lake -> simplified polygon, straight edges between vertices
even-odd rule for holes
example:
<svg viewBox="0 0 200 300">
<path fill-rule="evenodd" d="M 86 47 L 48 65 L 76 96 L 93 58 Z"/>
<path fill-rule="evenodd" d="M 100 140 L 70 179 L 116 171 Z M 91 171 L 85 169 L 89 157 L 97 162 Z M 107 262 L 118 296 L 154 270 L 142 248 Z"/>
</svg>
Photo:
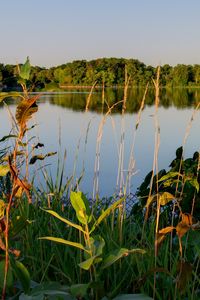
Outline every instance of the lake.
<svg viewBox="0 0 200 300">
<path fill-rule="evenodd" d="M 96 89 L 92 95 L 88 113 L 84 111 L 89 91 L 85 90 L 69 91 L 57 94 L 43 93 L 38 101 L 39 109 L 35 115 L 32 122 L 38 125 L 29 132 L 29 137 L 34 134 L 35 138 L 31 143 L 35 143 L 39 141 L 44 144 L 44 148 L 39 149 L 36 153 L 59 152 L 56 156 L 47 158 L 43 161 L 30 166 L 31 173 L 37 173 L 35 181 L 36 184 L 44 184 L 39 167 L 46 166 L 48 174 L 55 178 L 58 157 L 63 158 L 66 149 L 65 174 L 64 183 L 73 174 L 73 185 L 78 182 L 79 177 L 83 174 L 82 180 L 78 184 L 80 190 L 92 197 L 95 178 L 95 192 L 99 191 L 100 196 L 109 196 L 118 191 L 120 186 L 118 168 L 120 152 L 122 153 L 121 182 L 126 182 L 127 174 L 130 174 L 129 161 L 134 138 L 135 139 L 133 153 L 134 167 L 131 171 L 131 179 L 127 187 L 129 192 L 134 193 L 148 172 L 152 169 L 154 153 L 155 127 L 154 122 L 154 115 L 155 114 L 153 89 L 149 91 L 145 102 L 145 107 L 141 115 L 141 120 L 137 132 L 135 128 L 138 112 L 143 95 L 143 90 L 133 89 L 128 91 L 128 98 L 126 106 L 126 113 L 122 119 L 121 112 L 122 107 L 121 103 L 113 109 L 112 114 L 103 119 L 106 111 L 106 102 L 110 105 L 123 99 L 123 90 L 109 89 L 105 91 L 105 98 L 104 109 L 101 104 L 102 92 Z M 176 149 L 183 144 L 187 126 L 194 111 L 194 107 L 200 100 L 200 90 L 196 89 L 161 90 L 160 105 L 158 112 L 158 118 L 160 126 L 160 143 L 158 159 L 159 169 L 167 168 L 175 156 Z M 194 118 L 185 146 L 185 158 L 200 150 L 199 130 L 200 126 L 199 111 Z M 8 134 L 11 129 L 11 122 L 5 105 L 1 104 L 0 109 L 1 131 L 1 137 Z M 10 100 L 8 104 L 10 109 L 14 114 L 16 106 L 15 102 Z M 100 148 L 98 157 L 99 167 L 95 168 L 95 162 L 97 158 L 97 140 Z M 100 125 L 102 137 L 97 135 Z"/>
</svg>

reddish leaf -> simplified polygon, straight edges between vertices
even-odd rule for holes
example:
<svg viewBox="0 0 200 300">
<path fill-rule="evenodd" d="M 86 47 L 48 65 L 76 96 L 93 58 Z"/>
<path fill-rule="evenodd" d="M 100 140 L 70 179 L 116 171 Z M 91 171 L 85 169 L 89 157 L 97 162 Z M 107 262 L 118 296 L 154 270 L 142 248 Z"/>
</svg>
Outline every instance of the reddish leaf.
<svg viewBox="0 0 200 300">
<path fill-rule="evenodd" d="M 185 223 L 183 223 L 182 221 L 178 223 L 176 227 L 176 231 L 179 238 L 182 238 L 186 232 L 190 229 L 190 226 Z"/>
<path fill-rule="evenodd" d="M 20 128 L 20 132 L 19 136 L 21 140 L 22 139 L 26 130 L 26 124 L 27 122 L 31 117 L 33 113 L 37 112 L 38 108 L 36 101 L 40 96 L 41 95 L 37 95 L 29 99 L 22 100 L 17 107 L 16 112 L 16 119 Z"/>
</svg>

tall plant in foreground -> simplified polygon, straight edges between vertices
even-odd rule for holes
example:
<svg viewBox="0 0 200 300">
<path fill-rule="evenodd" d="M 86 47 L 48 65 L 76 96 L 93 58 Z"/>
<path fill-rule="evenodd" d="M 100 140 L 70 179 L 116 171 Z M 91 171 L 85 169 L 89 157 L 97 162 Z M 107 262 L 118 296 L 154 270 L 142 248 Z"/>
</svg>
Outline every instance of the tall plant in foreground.
<svg viewBox="0 0 200 300">
<path fill-rule="evenodd" d="M 71 227 L 75 228 L 80 234 L 80 243 L 75 242 L 56 237 L 48 236 L 39 238 L 63 244 L 77 248 L 81 250 L 81 260 L 78 264 L 80 268 L 89 272 L 90 281 L 88 283 L 71 287 L 71 293 L 75 296 L 83 297 L 89 295 L 93 299 L 101 299 L 101 297 L 105 295 L 103 278 L 102 277 L 102 272 L 107 268 L 120 259 L 133 253 L 140 253 L 144 255 L 145 251 L 141 249 L 130 249 L 119 247 L 108 253 L 106 253 L 105 247 L 106 249 L 105 241 L 100 234 L 95 235 L 95 232 L 102 222 L 116 209 L 124 202 L 124 197 L 118 200 L 104 211 L 99 214 L 97 219 L 89 206 L 89 202 L 82 192 L 71 192 L 70 199 L 72 206 L 75 211 L 77 219 L 79 223 L 75 223 L 61 216 L 52 210 L 46 210 L 46 212 L 57 218 Z M 86 294 L 89 288 L 90 294 Z"/>
<path fill-rule="evenodd" d="M 17 106 L 15 118 L 8 109 L 13 125 L 11 133 L 0 140 L 0 143 L 12 141 L 11 146 L 6 148 L 0 159 L 0 178 L 1 182 L 0 205 L 0 252 L 3 252 L 0 257 L 0 290 L 2 290 L 2 299 L 5 299 L 6 295 L 6 289 L 13 287 L 13 277 L 19 278 L 25 291 L 28 291 L 30 284 L 30 277 L 24 265 L 16 259 L 20 254 L 20 251 L 11 248 L 11 239 L 15 237 L 19 232 L 27 224 L 27 220 L 21 216 L 13 217 L 11 219 L 11 208 L 17 205 L 17 202 L 21 200 L 24 194 L 29 203 L 32 203 L 31 190 L 32 186 L 28 179 L 28 146 L 29 142 L 26 135 L 28 130 L 27 123 L 38 109 L 36 102 L 40 95 L 36 95 L 30 98 L 26 85 L 26 83 L 29 78 L 31 69 L 29 59 L 28 57 L 24 65 L 18 66 L 18 82 L 22 88 L 22 93 L 14 92 L 8 93 L 0 92 L 0 101 L 1 101 L 8 97 L 19 98 L 20 100 Z M 33 160 L 37 160 L 36 156 Z"/>
</svg>

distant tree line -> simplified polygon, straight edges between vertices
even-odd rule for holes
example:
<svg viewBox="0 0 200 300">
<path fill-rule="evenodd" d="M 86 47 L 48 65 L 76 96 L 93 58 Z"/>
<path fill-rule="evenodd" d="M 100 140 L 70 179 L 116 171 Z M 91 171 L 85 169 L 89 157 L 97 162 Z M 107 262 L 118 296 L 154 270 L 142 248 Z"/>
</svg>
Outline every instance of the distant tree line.
<svg viewBox="0 0 200 300">
<path fill-rule="evenodd" d="M 120 86 L 124 85 L 125 77 L 125 68 L 130 79 L 129 84 L 132 86 L 145 86 L 149 81 L 152 85 L 152 78 L 155 77 L 156 71 L 156 67 L 148 66 L 136 59 L 112 58 L 101 58 L 89 61 L 83 60 L 78 60 L 55 67 L 48 68 L 44 68 L 36 66 L 32 66 L 30 78 L 28 83 L 31 89 L 34 91 L 45 89 L 49 90 L 59 88 L 70 86 L 92 86 L 95 81 L 97 85 L 102 85 L 103 82 L 105 86 Z M 160 82 L 161 86 L 177 87 L 194 86 L 200 86 L 200 65 L 189 65 L 179 64 L 173 67 L 165 63 L 161 68 Z M 17 79 L 17 65 L 8 65 L 0 64 L 0 90 L 10 90 L 18 88 Z"/>
</svg>

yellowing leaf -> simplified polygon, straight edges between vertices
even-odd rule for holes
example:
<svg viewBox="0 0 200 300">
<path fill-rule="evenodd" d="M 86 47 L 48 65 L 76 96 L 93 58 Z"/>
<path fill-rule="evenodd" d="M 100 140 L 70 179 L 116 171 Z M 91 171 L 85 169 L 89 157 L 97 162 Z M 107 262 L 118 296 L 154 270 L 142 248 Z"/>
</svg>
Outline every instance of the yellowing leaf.
<svg viewBox="0 0 200 300">
<path fill-rule="evenodd" d="M 147 220 L 149 212 L 149 208 L 151 204 L 155 201 L 159 201 L 160 205 L 164 206 L 165 205 L 174 199 L 174 196 L 171 194 L 167 192 L 163 192 L 163 193 L 151 195 L 148 197 L 145 207 L 146 208 L 145 219 L 146 220 Z"/>
<path fill-rule="evenodd" d="M 19 97 L 23 98 L 23 97 L 20 93 L 16 92 L 1 92 L 0 95 L 0 102 L 4 100 L 6 98 L 10 98 L 10 97 L 14 98 Z"/>
<path fill-rule="evenodd" d="M 79 213 L 80 217 L 85 218 L 85 214 L 84 214 L 83 210 L 79 210 L 78 215 Z"/>
<path fill-rule="evenodd" d="M 37 95 L 29 99 L 25 99 L 21 101 L 17 107 L 16 112 L 16 119 L 20 128 L 20 138 L 22 138 L 26 129 L 26 125 L 27 121 L 31 118 L 33 113 L 37 112 L 38 108 L 37 104 L 36 106 L 36 101 L 39 97 L 39 95 Z"/>
<path fill-rule="evenodd" d="M 79 243 L 73 242 L 60 238 L 48 236 L 44 237 L 40 237 L 39 239 L 44 240 L 42 239 L 47 240 L 48 240 L 59 243 L 75 247 L 76 248 L 78 248 L 84 251 L 88 252 L 84 247 L 83 245 Z"/>
<path fill-rule="evenodd" d="M 159 234 L 165 234 L 169 233 L 173 231 L 173 229 L 176 229 L 172 226 L 169 226 L 164 228 L 160 230 L 159 229 Z"/>
<path fill-rule="evenodd" d="M 159 182 L 165 181 L 165 180 L 176 177 L 176 176 L 180 177 L 184 176 L 180 173 L 178 172 L 170 172 L 160 178 L 158 181 Z"/>
<path fill-rule="evenodd" d="M 160 230 L 159 231 L 156 237 L 155 243 L 156 251 L 157 253 L 159 246 L 160 248 L 161 243 L 165 240 L 166 234 L 167 234 L 171 232 L 175 229 L 173 226 L 168 226 L 170 227 L 166 227 Z"/>
<path fill-rule="evenodd" d="M 84 269 L 85 270 L 89 270 L 93 263 L 96 257 L 97 256 L 93 256 L 88 259 L 78 264 L 80 268 Z"/>
<path fill-rule="evenodd" d="M 2 200 L 0 200 L 0 221 L 4 216 L 5 208 L 6 206 L 4 201 Z"/>
<path fill-rule="evenodd" d="M 152 195 L 148 197 L 145 207 L 148 208 L 152 202 L 156 201 L 157 197 L 157 193 L 156 195 Z"/>
<path fill-rule="evenodd" d="M 57 218 L 71 227 L 73 227 L 77 229 L 78 230 L 83 231 L 81 232 L 85 233 L 84 229 L 81 226 L 74 223 L 62 217 L 57 213 L 51 210 L 47 210 L 41 209 L 48 213 Z"/>
<path fill-rule="evenodd" d="M 109 207 L 104 211 L 101 214 L 97 220 L 92 227 L 92 229 L 90 231 L 91 234 L 95 229 L 105 218 L 109 216 L 112 212 L 113 211 L 124 201 L 124 198 L 123 198 L 119 199 L 119 200 L 115 202 Z"/>
<path fill-rule="evenodd" d="M 174 200 L 175 197 L 170 193 L 169 192 L 165 192 L 159 195 L 159 197 L 160 205 L 164 206 L 165 205 L 171 201 Z"/>
<path fill-rule="evenodd" d="M 15 195 L 16 198 L 21 198 L 23 193 L 23 188 L 21 187 L 19 187 Z"/>
<path fill-rule="evenodd" d="M 155 244 L 156 251 L 156 255 L 157 255 L 158 249 L 163 241 L 164 241 L 166 237 L 165 238 L 165 234 L 162 234 L 158 233 L 156 237 Z"/>
<path fill-rule="evenodd" d="M 182 214 L 182 223 L 183 223 L 190 226 L 193 224 L 193 218 L 191 214 L 185 213 L 186 214 Z"/>
<path fill-rule="evenodd" d="M 191 215 L 187 213 L 183 214 L 182 215 L 182 221 L 177 224 L 176 229 L 177 234 L 179 238 L 183 238 L 181 237 L 191 228 L 193 224 L 193 220 L 192 215 Z"/>
<path fill-rule="evenodd" d="M 0 176 L 2 176 L 2 177 L 7 175 L 7 174 L 10 170 L 9 166 L 7 165 L 0 165 Z"/>
</svg>

